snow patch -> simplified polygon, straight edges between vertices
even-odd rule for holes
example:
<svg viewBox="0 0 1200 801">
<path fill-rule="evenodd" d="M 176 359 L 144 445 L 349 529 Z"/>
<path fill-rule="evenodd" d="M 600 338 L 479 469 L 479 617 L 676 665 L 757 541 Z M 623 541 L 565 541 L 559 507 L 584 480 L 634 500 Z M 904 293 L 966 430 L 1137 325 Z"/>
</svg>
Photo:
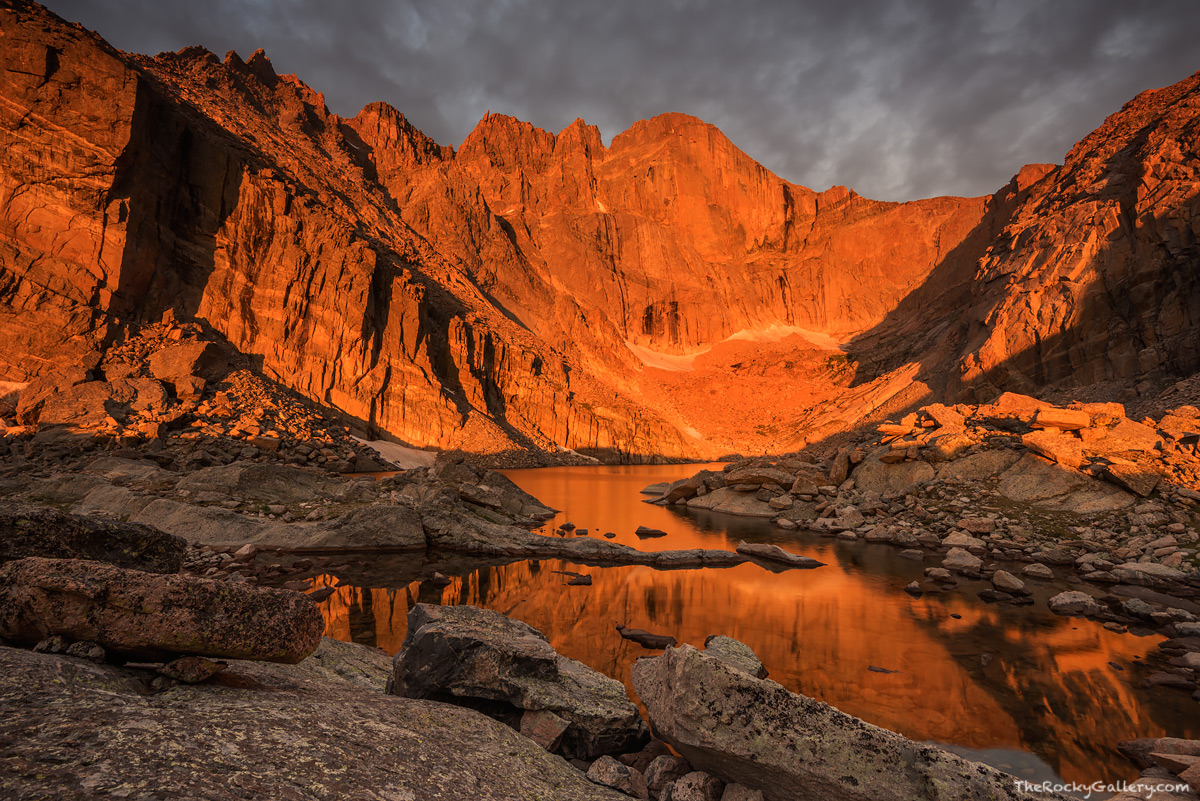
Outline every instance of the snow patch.
<svg viewBox="0 0 1200 801">
<path fill-rule="evenodd" d="M 745 341 L 770 342 L 777 342 L 793 334 L 798 335 L 819 347 L 831 350 L 845 351 L 845 343 L 838 342 L 827 334 L 795 326 L 777 324 L 758 329 L 744 329 L 729 336 L 724 341 L 740 340 Z"/>
<path fill-rule="evenodd" d="M 357 441 L 375 450 L 384 459 L 402 469 L 408 469 L 432 466 L 437 455 L 437 451 L 427 451 L 408 447 L 392 442 L 380 440 L 368 441 L 354 437 Z"/>
</svg>

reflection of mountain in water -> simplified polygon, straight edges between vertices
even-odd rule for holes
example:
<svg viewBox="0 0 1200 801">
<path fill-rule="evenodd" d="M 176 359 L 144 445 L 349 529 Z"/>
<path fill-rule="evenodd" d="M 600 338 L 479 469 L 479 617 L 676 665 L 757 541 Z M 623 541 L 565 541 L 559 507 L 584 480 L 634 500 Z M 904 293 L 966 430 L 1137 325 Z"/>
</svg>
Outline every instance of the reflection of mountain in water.
<svg viewBox="0 0 1200 801">
<path fill-rule="evenodd" d="M 340 588 L 325 606 L 330 636 L 373 644 L 395 653 L 404 638 L 407 611 L 417 601 L 487 606 L 541 628 L 559 651 L 628 683 L 631 663 L 648 652 L 619 638 L 613 627 L 621 622 L 699 645 L 711 633 L 725 633 L 752 645 L 779 683 L 909 737 L 983 749 L 1033 750 L 1068 779 L 1116 778 L 1131 773 L 1109 747 L 1118 739 L 1180 733 L 1187 725 L 1149 703 L 1106 665 L 1109 660 L 1126 663 L 1145 650 L 1142 644 L 1094 625 L 1020 611 L 983 607 L 955 594 L 914 600 L 896 592 L 887 578 L 849 571 L 837 559 L 827 568 L 773 575 L 751 564 L 728 570 L 662 572 L 640 567 L 592 569 L 593 587 L 567 587 L 557 569 L 582 569 L 562 562 L 524 562 L 475 571 L 441 589 L 424 582 L 393 589 Z M 897 671 L 894 675 L 870 672 L 871 664 Z M 996 656 L 985 670 L 979 657 L 986 652 Z"/>
</svg>

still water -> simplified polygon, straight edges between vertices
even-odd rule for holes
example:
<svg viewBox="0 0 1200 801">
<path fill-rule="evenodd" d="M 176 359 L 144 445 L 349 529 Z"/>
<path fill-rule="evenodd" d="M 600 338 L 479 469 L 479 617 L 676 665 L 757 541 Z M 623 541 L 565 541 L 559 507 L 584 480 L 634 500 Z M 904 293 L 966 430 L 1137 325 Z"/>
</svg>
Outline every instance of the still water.
<svg viewBox="0 0 1200 801">
<path fill-rule="evenodd" d="M 986 605 L 975 596 L 984 583 L 963 581 L 956 590 L 914 599 L 901 589 L 936 561 L 916 562 L 901 558 L 892 546 L 836 541 L 806 532 L 784 532 L 766 521 L 648 505 L 638 491 L 648 484 L 692 475 L 700 465 L 577 467 L 506 471 L 512 480 L 544 503 L 562 510 L 545 532 L 568 520 L 596 537 L 614 531 L 616 541 L 646 550 L 735 547 L 739 540 L 771 542 L 827 563 L 823 568 L 775 573 L 750 563 L 731 568 L 660 571 L 641 566 L 593 568 L 552 559 L 493 566 L 448 563 L 440 568 L 452 581 L 447 587 L 412 580 L 414 556 L 374 557 L 342 575 L 326 574 L 313 580 L 320 586 L 343 584 L 322 606 L 329 636 L 378 646 L 395 654 L 405 636 L 407 611 L 417 602 L 480 605 L 516 617 L 542 630 L 559 652 L 629 684 L 630 667 L 636 658 L 656 653 L 620 638 L 613 626 L 620 623 L 701 646 L 709 634 L 725 634 L 751 645 L 779 684 L 911 738 L 939 743 L 1033 781 L 1058 777 L 1079 783 L 1133 779 L 1137 772 L 1113 749 L 1118 740 L 1155 736 L 1200 737 L 1200 705 L 1178 689 L 1137 687 L 1150 670 L 1141 663 L 1161 638 L 1114 633 L 1091 621 L 1058 617 L 1048 612 L 1045 600 L 1068 585 L 1038 586 L 1032 607 Z M 593 586 L 567 586 L 562 570 L 592 574 Z M 633 532 L 640 524 L 667 531 L 667 537 L 639 541 Z"/>
</svg>

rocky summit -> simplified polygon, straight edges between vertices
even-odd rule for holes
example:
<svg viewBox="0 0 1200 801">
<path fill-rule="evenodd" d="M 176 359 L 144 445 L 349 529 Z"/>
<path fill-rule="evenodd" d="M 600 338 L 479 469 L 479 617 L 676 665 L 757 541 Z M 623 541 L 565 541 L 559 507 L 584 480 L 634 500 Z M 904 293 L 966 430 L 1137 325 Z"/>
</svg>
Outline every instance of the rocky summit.
<svg viewBox="0 0 1200 801">
<path fill-rule="evenodd" d="M 1132 98 L 1054 164 L 1029 164 L 990 196 L 879 202 L 839 185 L 817 192 L 770 173 L 712 125 L 682 113 L 658 114 L 610 138 L 580 118 L 556 134 L 490 111 L 458 147 L 438 144 L 385 102 L 340 117 L 300 76 L 278 74 L 265 52 L 129 54 L 30 0 L 0 0 L 0 748 L 0 797 L 19 799 L 632 799 L 727 801 L 1066 798 L 1055 789 L 1033 792 L 1015 774 L 1060 778 L 1128 758 L 1117 799 L 1198 798 L 1200 748 L 1192 710 L 1200 694 L 1200 73 Z M 937 694 L 942 722 L 961 714 L 945 748 L 878 727 L 796 690 L 799 667 L 868 713 L 908 714 L 917 693 Z M 949 674 L 920 676 L 877 604 L 895 604 L 922 660 Z M 1048 743 L 1099 702 L 1112 707 L 1078 743 Z M 1048 653 L 1013 660 L 1011 649 L 1044 634 Z M 519 467 L 554 467 L 557 484 L 534 485 Z M 629 465 L 707 462 L 643 476 Z M 1065 667 L 1030 684 L 1025 672 L 1058 661 Z"/>
</svg>

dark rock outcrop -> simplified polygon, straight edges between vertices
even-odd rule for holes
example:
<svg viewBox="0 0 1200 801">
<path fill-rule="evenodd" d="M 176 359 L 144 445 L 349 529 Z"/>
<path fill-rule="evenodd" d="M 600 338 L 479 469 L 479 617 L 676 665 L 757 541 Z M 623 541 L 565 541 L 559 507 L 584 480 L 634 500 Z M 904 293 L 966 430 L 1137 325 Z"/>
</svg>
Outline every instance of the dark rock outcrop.
<svg viewBox="0 0 1200 801">
<path fill-rule="evenodd" d="M 0 565 L 0 637 L 15 642 L 32 644 L 55 634 L 72 640 L 97 642 L 110 652 L 128 658 L 155 661 L 189 655 L 295 663 L 305 659 L 318 645 L 325 624 L 316 603 L 301 593 L 183 576 L 171 576 L 124 569 L 98 562 L 82 560 L 27 558 Z"/>
<path fill-rule="evenodd" d="M 591 761 L 601 755 L 634 752 L 648 739 L 648 730 L 622 684 L 556 653 L 542 633 L 526 624 L 490 610 L 467 606 L 446 607 L 418 604 L 409 612 L 407 636 L 396 657 L 388 689 L 392 694 L 415 698 L 431 698 L 472 706 L 517 726 L 523 710 L 551 712 L 568 723 L 557 745 L 562 755 Z"/>
<path fill-rule="evenodd" d="M 171 535 L 149 526 L 71 514 L 44 507 L 8 503 L 0 505 L 0 562 L 32 557 L 98 560 L 124 568 L 157 573 L 177 573 L 182 565 L 187 543 L 183 538 Z"/>
</svg>

